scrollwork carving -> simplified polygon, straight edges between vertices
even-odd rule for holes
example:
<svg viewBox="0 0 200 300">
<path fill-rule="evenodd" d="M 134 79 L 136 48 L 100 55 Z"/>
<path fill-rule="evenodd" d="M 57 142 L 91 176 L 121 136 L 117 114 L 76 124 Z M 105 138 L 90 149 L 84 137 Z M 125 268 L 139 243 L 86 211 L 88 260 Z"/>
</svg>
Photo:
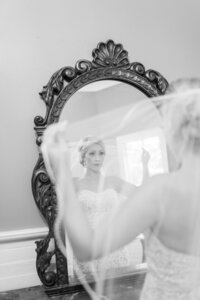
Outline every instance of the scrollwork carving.
<svg viewBox="0 0 200 300">
<path fill-rule="evenodd" d="M 58 70 L 58 71 L 53 74 L 48 83 L 44 86 L 42 91 L 39 94 L 44 102 L 45 102 L 47 109 L 45 118 L 38 116 L 34 119 L 35 125 L 38 126 L 44 125 L 47 121 L 51 107 L 53 106 L 55 97 L 60 93 L 64 85 L 65 81 L 69 82 L 76 77 L 77 73 L 77 72 L 74 68 L 70 67 L 65 67 Z"/>
<path fill-rule="evenodd" d="M 57 275 L 59 283 L 60 284 L 67 284 L 69 283 L 68 276 L 68 270 L 67 266 L 66 259 L 57 246 L 56 244 L 56 257 L 57 271 Z"/>
<path fill-rule="evenodd" d="M 143 64 L 136 62 L 132 63 L 130 65 L 130 70 L 136 72 L 137 74 L 144 75 L 145 73 L 145 68 Z"/>
<path fill-rule="evenodd" d="M 40 156 L 37 164 L 34 171 L 32 181 L 32 189 L 33 193 L 37 206 L 49 225 L 53 224 L 55 218 L 56 212 L 56 194 L 53 185 L 52 185 L 45 168 L 43 160 L 41 156 Z"/>
<path fill-rule="evenodd" d="M 92 62 L 91 62 L 87 60 L 81 60 L 77 61 L 77 62 L 75 66 L 75 69 L 77 73 L 77 74 L 81 74 L 85 72 L 88 72 L 93 66 Z"/>
<path fill-rule="evenodd" d="M 154 70 L 148 70 L 147 72 L 146 70 L 145 77 L 148 79 L 152 82 L 155 83 L 156 87 L 158 88 L 162 95 L 163 94 L 164 94 L 167 88 L 168 84 L 167 80 L 158 72 Z"/>
<path fill-rule="evenodd" d="M 50 234 L 48 234 L 46 238 L 42 240 L 38 241 L 36 241 L 37 249 L 36 247 L 37 257 L 36 262 L 36 266 L 40 280 L 42 281 L 44 285 L 50 287 L 55 285 L 57 281 L 57 276 L 55 272 L 51 270 L 48 270 L 49 267 L 51 262 L 52 257 L 55 255 L 55 250 L 53 251 L 48 251 L 49 244 L 50 238 Z"/>
</svg>

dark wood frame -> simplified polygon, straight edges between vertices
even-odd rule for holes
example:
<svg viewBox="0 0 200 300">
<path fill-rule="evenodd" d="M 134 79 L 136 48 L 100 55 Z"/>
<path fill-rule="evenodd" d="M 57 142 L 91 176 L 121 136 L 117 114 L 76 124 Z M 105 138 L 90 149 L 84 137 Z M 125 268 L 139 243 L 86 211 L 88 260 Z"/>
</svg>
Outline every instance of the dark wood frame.
<svg viewBox="0 0 200 300">
<path fill-rule="evenodd" d="M 114 80 L 126 83 L 139 90 L 149 97 L 158 96 L 164 94 L 168 85 L 167 80 L 158 72 L 151 69 L 145 70 L 144 65 L 138 62 L 129 63 L 128 54 L 121 44 L 116 44 L 111 40 L 99 43 L 92 53 L 93 61 L 83 60 L 78 60 L 74 67 L 63 67 L 54 73 L 47 84 L 43 89 L 40 95 L 46 106 L 46 114 L 44 118 L 41 116 L 36 116 L 34 120 L 36 135 L 36 143 L 39 147 L 42 142 L 42 136 L 45 129 L 48 125 L 59 121 L 60 116 L 63 108 L 72 95 L 84 86 L 93 82 L 103 80 Z M 54 238 L 53 226 L 56 214 L 56 196 L 54 188 L 50 181 L 44 165 L 43 158 L 39 150 L 39 158 L 33 171 L 32 180 L 32 190 L 36 205 L 47 223 L 49 231 L 45 238 L 36 242 L 37 248 L 36 268 L 40 279 L 44 285 L 48 295 L 55 295 L 70 292 L 74 292 L 80 289 L 80 285 L 73 286 L 69 284 L 67 264 L 67 260 L 62 254 L 59 249 Z M 51 259 L 55 255 L 56 266 L 56 270 L 52 271 L 50 267 L 51 265 Z M 48 249 L 51 238 L 55 241 L 55 249 L 49 251 Z"/>
</svg>

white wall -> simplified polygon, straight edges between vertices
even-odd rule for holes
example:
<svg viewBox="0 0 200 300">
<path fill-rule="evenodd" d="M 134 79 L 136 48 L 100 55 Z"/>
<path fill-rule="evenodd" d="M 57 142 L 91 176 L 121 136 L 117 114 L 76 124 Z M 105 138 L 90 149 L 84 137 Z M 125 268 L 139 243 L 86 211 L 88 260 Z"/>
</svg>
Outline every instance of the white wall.
<svg viewBox="0 0 200 300">
<path fill-rule="evenodd" d="M 1 82 L 0 87 L 1 107 L 0 128 L 1 146 L 0 167 L 0 188 L 1 192 L 0 209 L 0 231 L 6 231 L 19 229 L 41 227 L 45 225 L 41 218 L 33 200 L 31 189 L 31 180 L 32 170 L 36 163 L 37 153 L 33 128 L 33 118 L 37 115 L 44 115 L 45 107 L 38 95 L 42 88 L 46 84 L 53 72 L 64 66 L 74 66 L 78 59 L 91 59 L 91 52 L 98 42 L 111 38 L 116 42 L 121 42 L 128 51 L 131 62 L 136 61 L 142 62 L 147 69 L 152 68 L 159 71 L 170 81 L 181 76 L 199 76 L 200 65 L 199 60 L 200 41 L 199 36 L 200 20 L 199 16 L 200 8 L 200 0 L 150 0 L 146 1 L 130 0 L 123 1 L 117 0 L 20 0 L 0 0 L 0 70 Z"/>
</svg>

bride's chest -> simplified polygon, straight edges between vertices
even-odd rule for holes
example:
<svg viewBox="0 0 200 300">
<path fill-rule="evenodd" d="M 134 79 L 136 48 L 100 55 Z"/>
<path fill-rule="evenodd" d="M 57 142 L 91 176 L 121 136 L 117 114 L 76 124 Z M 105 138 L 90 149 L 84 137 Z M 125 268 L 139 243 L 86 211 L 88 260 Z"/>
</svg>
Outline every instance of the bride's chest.
<svg viewBox="0 0 200 300">
<path fill-rule="evenodd" d="M 115 190 L 111 189 L 107 189 L 103 191 L 98 193 L 90 190 L 83 190 L 79 192 L 79 200 L 84 211 L 85 211 L 90 214 L 106 213 L 111 212 L 118 203 L 118 196 Z"/>
</svg>

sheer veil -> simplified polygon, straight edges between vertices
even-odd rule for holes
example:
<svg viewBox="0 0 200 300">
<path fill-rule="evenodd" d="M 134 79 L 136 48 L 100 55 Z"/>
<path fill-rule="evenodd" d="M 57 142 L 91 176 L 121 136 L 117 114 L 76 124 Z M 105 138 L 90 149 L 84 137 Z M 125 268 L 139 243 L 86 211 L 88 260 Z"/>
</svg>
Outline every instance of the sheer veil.
<svg viewBox="0 0 200 300">
<path fill-rule="evenodd" d="M 188 246 L 184 248 L 183 252 L 187 255 L 194 257 L 193 264 L 188 267 L 188 280 L 191 286 L 196 280 L 200 280 L 200 190 L 200 80 L 196 79 L 187 79 L 185 80 L 179 80 L 171 84 L 166 95 L 152 98 L 145 98 L 134 104 L 127 114 L 121 119 L 117 127 L 106 129 L 104 123 L 104 131 L 97 137 L 107 143 L 114 140 L 117 154 L 119 154 L 120 159 L 117 163 L 117 157 L 113 157 L 113 161 L 109 159 L 104 169 L 105 175 L 108 175 L 112 165 L 118 163 L 119 169 L 124 173 L 122 177 L 133 184 L 137 185 L 131 177 L 134 177 L 134 168 L 130 166 L 131 154 L 140 157 L 142 148 L 145 148 L 150 154 L 151 159 L 149 164 L 150 174 L 152 177 L 160 173 L 165 173 L 166 178 L 173 178 L 171 188 L 168 192 L 170 199 L 176 199 L 180 197 L 184 198 L 182 208 L 187 207 L 184 221 L 185 229 L 175 242 L 170 244 L 170 248 L 180 253 L 185 240 Z M 55 175 L 64 172 L 63 165 L 68 163 L 70 169 L 70 155 L 69 146 L 70 142 L 67 136 L 67 122 L 61 122 L 61 123 L 50 125 L 44 133 L 41 149 L 47 171 L 52 181 L 55 185 L 58 203 L 58 211 L 55 223 L 55 235 L 61 251 L 66 257 L 66 248 L 61 238 L 60 229 L 62 223 L 65 218 L 65 207 L 66 199 L 63 198 L 63 192 L 59 183 L 59 176 Z M 88 283 L 87 278 L 77 264 L 74 269 L 92 300 L 93 299 L 117 299 L 117 297 L 112 295 L 112 287 L 104 284 L 103 280 L 107 275 L 103 268 L 97 271 L 91 266 L 91 272 L 96 283 L 96 288 L 92 288 Z M 159 235 L 160 228 L 165 220 L 167 210 L 169 209 L 167 200 L 163 197 L 160 210 L 160 221 L 156 228 L 154 228 L 154 233 Z M 105 238 L 105 255 L 109 253 L 112 230 L 108 228 Z M 130 128 L 141 121 L 142 125 L 141 130 L 132 134 Z M 195 291 L 191 289 L 191 294 L 190 299 L 194 300 L 199 299 Z M 110 217 L 113 220 L 119 208 L 117 204 Z M 65 153 L 67 158 L 64 162 L 59 158 L 59 153 Z M 178 208 L 177 201 L 171 206 L 172 211 Z M 136 160 L 134 165 L 139 168 L 137 172 L 141 172 L 141 167 Z M 57 162 L 57 166 L 51 164 L 53 155 Z M 155 109 L 157 114 L 158 122 L 155 129 Z M 141 187 L 145 192 L 145 184 Z M 165 186 L 163 186 L 163 192 L 165 193 Z M 95 247 L 95 243 L 91 247 Z M 141 136 L 144 138 L 137 138 Z"/>
</svg>

